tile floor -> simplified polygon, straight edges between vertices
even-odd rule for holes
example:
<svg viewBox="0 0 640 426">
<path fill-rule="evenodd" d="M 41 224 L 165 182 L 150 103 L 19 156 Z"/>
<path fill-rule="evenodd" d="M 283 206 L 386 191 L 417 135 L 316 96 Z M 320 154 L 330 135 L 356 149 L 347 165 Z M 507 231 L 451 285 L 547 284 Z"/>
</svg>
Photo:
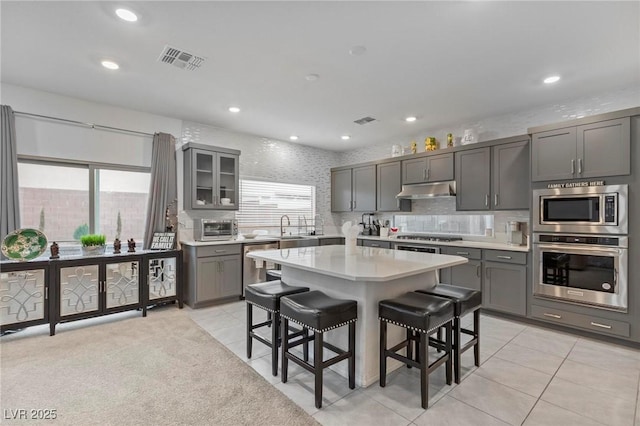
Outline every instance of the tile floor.
<svg viewBox="0 0 640 426">
<path fill-rule="evenodd" d="M 463 355 L 463 378 L 460 385 L 446 386 L 442 367 L 430 376 L 430 407 L 426 411 L 420 408 L 419 377 L 415 369 L 401 368 L 390 374 L 385 389 L 374 384 L 366 388 L 349 389 L 345 378 L 330 370 L 324 370 L 323 409 L 317 410 L 314 405 L 312 375 L 293 363 L 289 364 L 289 382 L 281 383 L 280 376 L 272 377 L 270 350 L 264 345 L 255 341 L 252 359 L 246 359 L 246 306 L 243 301 L 208 308 L 188 311 L 191 318 L 323 425 L 482 425 L 617 425 L 640 426 L 640 351 L 485 315 L 481 315 L 481 367 L 475 368 L 471 350 Z M 260 309 L 254 309 L 256 321 L 264 317 Z M 464 318 L 468 325 L 472 318 Z"/>
</svg>

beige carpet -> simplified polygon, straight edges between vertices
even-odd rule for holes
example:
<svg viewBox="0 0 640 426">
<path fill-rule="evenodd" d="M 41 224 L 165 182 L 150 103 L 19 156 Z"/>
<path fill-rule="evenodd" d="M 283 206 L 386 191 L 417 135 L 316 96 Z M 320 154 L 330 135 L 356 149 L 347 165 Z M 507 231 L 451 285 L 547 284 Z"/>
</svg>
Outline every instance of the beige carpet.
<svg viewBox="0 0 640 426">
<path fill-rule="evenodd" d="M 25 420 L 7 421 L 7 410 L 26 409 L 56 409 L 58 418 L 53 421 L 29 421 L 37 424 L 76 425 L 121 425 L 125 424 L 156 425 L 317 425 L 315 420 L 188 318 L 188 313 L 172 306 L 149 311 L 147 318 L 135 317 L 75 329 L 59 330 L 56 336 L 41 335 L 21 337 L 20 333 L 0 339 L 1 416 L 3 424 L 25 424 Z"/>
</svg>

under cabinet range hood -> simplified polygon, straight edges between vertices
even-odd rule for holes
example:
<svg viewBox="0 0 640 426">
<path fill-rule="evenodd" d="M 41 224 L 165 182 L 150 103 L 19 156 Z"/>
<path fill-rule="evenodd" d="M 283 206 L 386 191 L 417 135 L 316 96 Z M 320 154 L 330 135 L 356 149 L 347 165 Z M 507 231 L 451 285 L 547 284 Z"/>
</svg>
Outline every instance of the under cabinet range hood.
<svg viewBox="0 0 640 426">
<path fill-rule="evenodd" d="M 395 197 L 402 199 L 423 199 L 447 197 L 455 196 L 455 181 L 450 181 L 448 182 L 444 182 L 406 185 L 402 185 L 402 191 Z"/>
</svg>

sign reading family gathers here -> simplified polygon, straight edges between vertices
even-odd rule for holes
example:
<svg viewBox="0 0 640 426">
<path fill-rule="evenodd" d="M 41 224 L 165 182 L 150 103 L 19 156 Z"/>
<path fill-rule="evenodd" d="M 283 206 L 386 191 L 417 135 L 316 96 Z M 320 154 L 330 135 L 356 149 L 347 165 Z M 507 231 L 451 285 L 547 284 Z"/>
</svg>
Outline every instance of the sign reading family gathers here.
<svg viewBox="0 0 640 426">
<path fill-rule="evenodd" d="M 162 233 L 156 232 L 154 234 L 150 248 L 152 250 L 169 250 L 173 249 L 175 237 L 176 233 Z"/>
</svg>

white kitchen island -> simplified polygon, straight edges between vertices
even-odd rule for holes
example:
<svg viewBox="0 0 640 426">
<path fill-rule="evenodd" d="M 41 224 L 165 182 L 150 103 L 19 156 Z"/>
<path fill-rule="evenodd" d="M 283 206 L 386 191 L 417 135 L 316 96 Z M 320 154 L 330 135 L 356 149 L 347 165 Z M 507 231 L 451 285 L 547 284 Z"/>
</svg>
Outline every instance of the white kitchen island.
<svg viewBox="0 0 640 426">
<path fill-rule="evenodd" d="M 246 254 L 258 262 L 265 261 L 280 264 L 282 268 L 282 281 L 290 285 L 307 286 L 313 290 L 320 290 L 332 297 L 355 300 L 358 304 L 358 320 L 356 324 L 356 383 L 360 386 L 368 386 L 379 379 L 379 340 L 378 301 L 395 297 L 410 291 L 432 288 L 438 281 L 438 269 L 466 263 L 466 258 L 455 256 L 366 247 L 348 247 L 340 245 L 275 250 L 255 251 Z M 347 348 L 347 329 L 343 327 L 326 333 L 326 339 L 341 348 Z M 401 340 L 404 334 L 400 328 L 389 327 L 389 346 Z M 341 362 L 330 368 L 347 377 L 347 362 Z M 401 364 L 394 360 L 389 360 L 388 370 L 396 368 Z"/>
</svg>

